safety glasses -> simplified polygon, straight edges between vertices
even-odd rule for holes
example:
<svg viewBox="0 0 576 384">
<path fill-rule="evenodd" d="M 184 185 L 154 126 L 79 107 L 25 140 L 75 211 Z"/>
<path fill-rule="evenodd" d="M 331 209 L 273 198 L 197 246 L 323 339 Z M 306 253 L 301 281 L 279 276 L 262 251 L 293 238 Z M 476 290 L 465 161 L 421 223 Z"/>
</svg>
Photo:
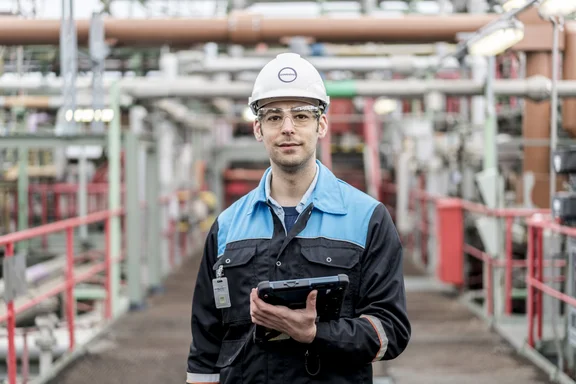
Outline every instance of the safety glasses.
<svg viewBox="0 0 576 384">
<path fill-rule="evenodd" d="M 322 112 L 320 108 L 312 105 L 307 105 L 305 106 L 299 106 L 288 109 L 278 108 L 259 108 L 257 115 L 258 119 L 263 127 L 275 129 L 283 126 L 284 122 L 287 117 L 291 119 L 293 126 L 297 128 L 309 126 L 309 125 L 318 120 Z"/>
</svg>

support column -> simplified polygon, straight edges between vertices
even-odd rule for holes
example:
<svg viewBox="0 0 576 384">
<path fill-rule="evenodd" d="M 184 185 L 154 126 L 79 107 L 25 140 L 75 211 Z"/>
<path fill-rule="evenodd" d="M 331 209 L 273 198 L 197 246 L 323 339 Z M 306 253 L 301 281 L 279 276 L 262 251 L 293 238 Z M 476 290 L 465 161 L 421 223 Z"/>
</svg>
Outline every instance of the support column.
<svg viewBox="0 0 576 384">
<path fill-rule="evenodd" d="M 120 161 L 121 149 L 121 126 L 120 103 L 120 93 L 118 81 L 111 87 L 111 104 L 114 115 L 108 130 L 108 165 L 109 195 L 109 210 L 116 211 L 120 209 L 121 205 L 121 165 Z M 111 263 L 111 292 L 112 312 L 114 318 L 119 314 L 120 275 L 121 233 L 120 217 L 113 217 L 110 221 L 110 241 Z"/>
<path fill-rule="evenodd" d="M 146 159 L 146 167 L 147 171 L 146 182 L 146 194 L 148 210 L 148 215 L 147 226 L 148 234 L 147 238 L 148 246 L 147 254 L 148 258 L 147 262 L 148 266 L 148 284 L 152 293 L 157 293 L 162 290 L 161 283 L 162 276 L 161 251 L 160 243 L 161 239 L 160 235 L 162 230 L 160 222 L 159 196 L 159 167 L 156 146 L 154 143 L 153 149 L 148 151 Z"/>
<path fill-rule="evenodd" d="M 127 273 L 130 310 L 137 310 L 142 309 L 144 302 L 142 284 L 140 234 L 140 223 L 141 217 L 140 210 L 138 166 L 138 140 L 136 136 L 133 132 L 125 132 L 125 160 L 126 196 L 127 220 L 126 224 L 127 238 L 126 244 L 127 250 L 128 269 Z"/>
<path fill-rule="evenodd" d="M 77 204 L 77 216 L 87 216 L 88 212 L 88 197 L 87 186 L 88 182 L 87 177 L 88 164 L 86 146 L 80 146 L 78 161 L 78 181 Z M 82 247 L 86 249 L 89 248 L 88 231 L 88 225 L 81 225 L 79 228 L 79 236 Z"/>
<path fill-rule="evenodd" d="M 21 146 L 18 151 L 18 162 L 19 166 L 18 173 L 18 230 L 21 231 L 28 228 L 29 206 L 28 200 L 29 190 L 28 167 L 28 148 Z M 16 246 L 17 252 L 25 249 L 28 242 L 19 242 Z"/>
</svg>

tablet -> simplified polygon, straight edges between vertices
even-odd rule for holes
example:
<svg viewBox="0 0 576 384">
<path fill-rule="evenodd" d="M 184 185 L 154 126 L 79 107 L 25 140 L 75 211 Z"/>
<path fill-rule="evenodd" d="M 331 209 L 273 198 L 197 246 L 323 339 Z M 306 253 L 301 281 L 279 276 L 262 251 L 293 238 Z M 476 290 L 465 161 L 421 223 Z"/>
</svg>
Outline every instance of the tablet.
<svg viewBox="0 0 576 384">
<path fill-rule="evenodd" d="M 289 280 L 273 281 L 263 281 L 258 284 L 258 296 L 264 301 L 273 305 L 281 305 L 293 309 L 301 309 L 305 308 L 308 295 L 314 290 L 318 291 L 316 305 L 318 320 L 323 321 L 337 320 L 340 316 L 343 300 L 349 284 L 349 277 L 345 274 L 340 274 L 335 276 L 330 276 Z M 262 327 L 256 326 L 255 339 L 261 342 L 265 337 L 266 332 Z"/>
</svg>

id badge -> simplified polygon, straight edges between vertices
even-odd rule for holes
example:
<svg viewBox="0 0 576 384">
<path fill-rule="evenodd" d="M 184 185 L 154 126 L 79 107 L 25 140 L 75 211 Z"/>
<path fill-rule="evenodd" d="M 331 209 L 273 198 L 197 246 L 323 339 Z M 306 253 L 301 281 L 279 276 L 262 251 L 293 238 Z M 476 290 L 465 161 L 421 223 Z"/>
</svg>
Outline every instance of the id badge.
<svg viewBox="0 0 576 384">
<path fill-rule="evenodd" d="M 228 283 L 226 277 L 217 278 L 212 280 L 216 308 L 220 309 L 223 308 L 227 308 L 231 307 Z"/>
</svg>

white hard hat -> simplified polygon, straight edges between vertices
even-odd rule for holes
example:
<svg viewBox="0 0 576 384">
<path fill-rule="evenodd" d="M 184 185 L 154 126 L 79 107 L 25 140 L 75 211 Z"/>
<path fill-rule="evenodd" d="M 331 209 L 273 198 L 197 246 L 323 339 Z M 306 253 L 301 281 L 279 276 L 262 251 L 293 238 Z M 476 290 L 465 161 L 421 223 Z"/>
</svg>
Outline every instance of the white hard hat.
<svg viewBox="0 0 576 384">
<path fill-rule="evenodd" d="M 249 99 L 249 105 L 253 113 L 256 114 L 258 109 L 263 105 L 262 101 L 269 99 L 304 98 L 313 99 L 318 101 L 320 107 L 325 111 L 329 104 L 329 100 L 323 80 L 320 74 L 314 66 L 298 54 L 294 53 L 282 53 L 265 65 L 260 72 L 257 77 L 254 84 L 252 95 Z"/>
</svg>

